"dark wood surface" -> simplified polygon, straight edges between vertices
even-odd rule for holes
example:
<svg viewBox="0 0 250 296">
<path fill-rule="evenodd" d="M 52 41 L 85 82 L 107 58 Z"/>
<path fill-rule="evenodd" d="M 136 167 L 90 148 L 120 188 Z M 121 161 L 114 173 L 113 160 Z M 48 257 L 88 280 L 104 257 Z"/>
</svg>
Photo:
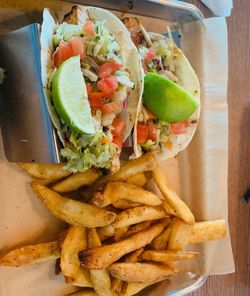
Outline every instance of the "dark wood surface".
<svg viewBox="0 0 250 296">
<path fill-rule="evenodd" d="M 233 250 L 236 268 L 235 274 L 220 276 L 211 276 L 202 288 L 191 295 L 194 296 L 246 296 L 250 295 L 250 202 L 247 204 L 242 197 L 246 191 L 250 186 L 250 0 L 234 0 L 234 7 L 232 15 L 227 19 L 229 43 L 229 70 L 228 93 L 229 115 L 229 177 L 228 181 L 229 191 L 229 219 Z M 199 7 L 206 17 L 211 16 L 211 14 L 206 7 L 196 0 L 186 1 L 194 4 Z"/>
</svg>

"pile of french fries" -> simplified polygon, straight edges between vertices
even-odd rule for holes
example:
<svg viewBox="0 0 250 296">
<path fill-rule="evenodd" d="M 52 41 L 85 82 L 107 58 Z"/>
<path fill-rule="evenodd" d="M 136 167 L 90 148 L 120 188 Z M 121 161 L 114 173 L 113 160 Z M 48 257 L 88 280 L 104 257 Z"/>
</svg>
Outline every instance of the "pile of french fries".
<svg viewBox="0 0 250 296">
<path fill-rule="evenodd" d="M 50 211 L 58 218 L 68 223 L 68 228 L 63 231 L 55 241 L 21 248 L 10 251 L 0 259 L 0 266 L 19 266 L 38 263 L 44 261 L 54 259 L 60 260 L 60 268 L 66 283 L 81 288 L 71 295 L 127 296 L 134 295 L 146 287 L 179 274 L 175 264 L 180 261 L 194 259 L 201 254 L 185 251 L 187 245 L 219 239 L 226 235 L 226 225 L 224 220 L 196 222 L 192 213 L 188 207 L 172 188 L 158 164 L 153 154 L 149 153 L 138 159 L 129 161 L 122 166 L 119 172 L 113 175 L 103 176 L 92 170 L 81 173 L 72 174 L 64 170 L 63 164 L 19 164 L 20 167 L 33 177 L 31 186 L 35 194 Z M 158 196 L 144 188 L 152 177 L 163 196 Z M 78 191 L 81 200 L 71 197 L 72 192 L 75 196 Z"/>
</svg>

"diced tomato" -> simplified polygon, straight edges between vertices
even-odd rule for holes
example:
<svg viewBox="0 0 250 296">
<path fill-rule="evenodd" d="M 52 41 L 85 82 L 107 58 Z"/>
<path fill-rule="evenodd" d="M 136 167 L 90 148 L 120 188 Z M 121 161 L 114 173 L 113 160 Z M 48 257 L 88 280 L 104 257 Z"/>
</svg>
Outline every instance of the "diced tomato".
<svg viewBox="0 0 250 296">
<path fill-rule="evenodd" d="M 75 56 L 80 55 L 80 59 L 82 60 L 85 56 L 85 43 L 83 38 L 81 37 L 72 37 L 70 40 L 70 44 L 72 48 L 72 56 Z"/>
<path fill-rule="evenodd" d="M 116 113 L 116 114 L 120 112 L 121 111 L 123 107 L 123 103 L 119 101 L 115 101 L 115 102 L 108 103 L 103 105 L 101 108 L 101 110 L 103 113 L 104 114 Z"/>
<path fill-rule="evenodd" d="M 121 152 L 123 144 L 123 137 L 121 136 L 114 136 L 113 139 L 113 143 L 117 145 L 119 149 L 120 153 Z"/>
<path fill-rule="evenodd" d="M 152 141 L 156 141 L 157 137 L 157 130 L 152 120 L 148 120 L 147 124 L 148 126 L 148 138 L 152 140 Z"/>
<path fill-rule="evenodd" d="M 111 75 L 111 76 L 103 78 L 97 82 L 97 86 L 99 90 L 105 94 L 107 94 L 111 93 L 117 89 L 118 88 L 118 84 L 117 80 L 115 76 Z"/>
<path fill-rule="evenodd" d="M 99 92 L 92 92 L 88 94 L 88 99 L 91 107 L 95 107 L 97 108 L 102 106 L 103 104 L 103 93 Z"/>
<path fill-rule="evenodd" d="M 137 140 L 139 144 L 143 144 L 147 141 L 148 137 L 149 131 L 148 125 L 144 124 L 142 124 L 138 123 L 137 126 Z"/>
<path fill-rule="evenodd" d="M 182 134 L 186 133 L 186 129 L 188 126 L 188 122 L 186 121 L 182 121 L 184 122 L 180 122 L 172 124 L 171 125 L 171 130 L 173 134 Z"/>
<path fill-rule="evenodd" d="M 111 74 L 117 70 L 122 68 L 122 65 L 118 64 L 115 60 L 111 60 L 111 61 L 106 63 L 102 65 L 101 66 L 99 72 L 99 77 L 102 78 L 110 76 Z"/>
<path fill-rule="evenodd" d="M 150 48 L 148 52 L 145 57 L 145 61 L 147 62 L 151 62 L 154 58 L 156 54 L 157 50 L 156 48 Z"/>
<path fill-rule="evenodd" d="M 95 31 L 93 22 L 89 20 L 87 20 L 83 27 L 83 31 L 88 34 L 88 35 L 93 36 L 95 35 Z"/>
<path fill-rule="evenodd" d="M 93 92 L 93 88 L 91 84 L 90 83 L 86 83 L 86 86 L 88 95 L 91 95 L 89 94 Z"/>
<path fill-rule="evenodd" d="M 122 119 L 117 117 L 117 118 L 114 119 L 112 123 L 113 128 L 112 130 L 112 134 L 113 136 L 117 136 L 119 135 L 123 136 L 125 129 L 125 125 L 126 127 L 125 121 Z"/>
<path fill-rule="evenodd" d="M 72 48 L 70 44 L 66 42 L 62 41 L 59 44 L 59 45 L 53 55 L 53 59 L 55 67 L 59 67 L 59 65 L 63 63 L 63 62 L 71 57 L 72 57 L 73 51 L 72 53 Z"/>
</svg>

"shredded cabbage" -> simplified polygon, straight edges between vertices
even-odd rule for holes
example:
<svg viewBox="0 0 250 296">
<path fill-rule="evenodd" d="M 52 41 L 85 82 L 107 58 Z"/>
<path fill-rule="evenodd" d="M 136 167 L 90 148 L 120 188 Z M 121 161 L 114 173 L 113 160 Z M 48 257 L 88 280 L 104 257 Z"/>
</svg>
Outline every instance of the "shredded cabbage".
<svg viewBox="0 0 250 296">
<path fill-rule="evenodd" d="M 81 25 L 69 24 L 65 22 L 64 22 L 58 26 L 55 33 L 53 37 L 53 43 L 54 47 L 57 47 L 62 40 L 67 41 L 68 41 L 74 36 L 78 37 L 83 35 L 83 26 Z"/>
<path fill-rule="evenodd" d="M 129 79 L 128 74 L 128 73 L 122 70 L 119 70 L 114 73 L 116 77 L 118 82 L 122 85 L 126 86 L 130 88 L 133 88 L 134 87 L 134 83 Z"/>
</svg>

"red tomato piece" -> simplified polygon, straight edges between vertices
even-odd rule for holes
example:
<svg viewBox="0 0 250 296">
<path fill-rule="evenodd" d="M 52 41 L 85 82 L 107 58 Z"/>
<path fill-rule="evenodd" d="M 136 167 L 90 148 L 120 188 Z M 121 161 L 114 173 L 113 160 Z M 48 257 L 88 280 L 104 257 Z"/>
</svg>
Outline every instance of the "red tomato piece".
<svg viewBox="0 0 250 296">
<path fill-rule="evenodd" d="M 125 127 L 126 125 L 124 120 L 120 118 L 115 118 L 112 123 L 113 128 L 112 130 L 112 134 L 113 136 L 117 136 L 119 135 L 123 136 L 125 129 Z"/>
<path fill-rule="evenodd" d="M 95 35 L 95 31 L 93 22 L 89 20 L 87 20 L 83 27 L 83 31 L 88 34 L 88 35 L 93 36 Z"/>
<path fill-rule="evenodd" d="M 108 103 L 103 105 L 101 108 L 101 109 L 103 113 L 104 114 L 108 114 L 113 113 L 113 112 L 117 114 L 118 113 L 122 110 L 123 106 L 123 103 L 119 101 L 115 101 L 115 102 Z"/>
<path fill-rule="evenodd" d="M 99 77 L 102 78 L 110 76 L 111 74 L 117 70 L 122 68 L 122 65 L 118 64 L 115 60 L 111 60 L 111 61 L 106 63 L 102 65 L 101 66 L 99 72 Z"/>
<path fill-rule="evenodd" d="M 85 56 L 85 43 L 83 38 L 81 37 L 72 37 L 70 40 L 70 44 L 72 48 L 72 56 L 75 56 L 80 55 L 80 59 L 82 60 Z"/>
<path fill-rule="evenodd" d="M 62 41 L 59 44 L 59 45 L 53 55 L 53 59 L 55 67 L 59 67 L 62 63 L 71 57 L 72 57 L 73 51 L 72 53 L 72 48 L 70 44 L 66 42 Z"/>
<path fill-rule="evenodd" d="M 157 130 L 152 120 L 148 120 L 147 125 L 148 123 L 148 138 L 152 140 L 152 141 L 156 141 L 157 137 Z"/>
<path fill-rule="evenodd" d="M 137 126 L 137 140 L 139 144 L 143 144 L 147 141 L 148 137 L 149 131 L 148 125 L 144 124 L 142 124 L 138 123 Z"/>
<path fill-rule="evenodd" d="M 154 58 L 156 54 L 157 50 L 156 48 L 150 48 L 148 52 L 145 57 L 145 61 L 147 62 L 151 62 Z"/>
<path fill-rule="evenodd" d="M 186 133 L 186 129 L 188 126 L 188 122 L 186 121 L 182 121 L 184 122 L 180 122 L 172 124 L 171 125 L 171 130 L 173 134 L 182 134 Z"/>
<path fill-rule="evenodd" d="M 103 104 L 103 93 L 99 92 L 92 92 L 88 94 L 88 99 L 91 107 L 95 107 L 97 108 L 102 106 Z"/>
<path fill-rule="evenodd" d="M 97 82 L 97 86 L 99 90 L 105 94 L 109 94 L 113 92 L 118 88 L 118 84 L 117 80 L 115 76 L 111 75 L 111 76 L 103 78 Z"/>
<path fill-rule="evenodd" d="M 88 95 L 93 92 L 93 88 L 91 84 L 90 83 L 86 83 L 86 86 Z"/>
<path fill-rule="evenodd" d="M 119 152 L 121 152 L 123 144 L 123 137 L 121 136 L 113 136 L 113 143 L 117 145 L 119 150 Z"/>
</svg>

